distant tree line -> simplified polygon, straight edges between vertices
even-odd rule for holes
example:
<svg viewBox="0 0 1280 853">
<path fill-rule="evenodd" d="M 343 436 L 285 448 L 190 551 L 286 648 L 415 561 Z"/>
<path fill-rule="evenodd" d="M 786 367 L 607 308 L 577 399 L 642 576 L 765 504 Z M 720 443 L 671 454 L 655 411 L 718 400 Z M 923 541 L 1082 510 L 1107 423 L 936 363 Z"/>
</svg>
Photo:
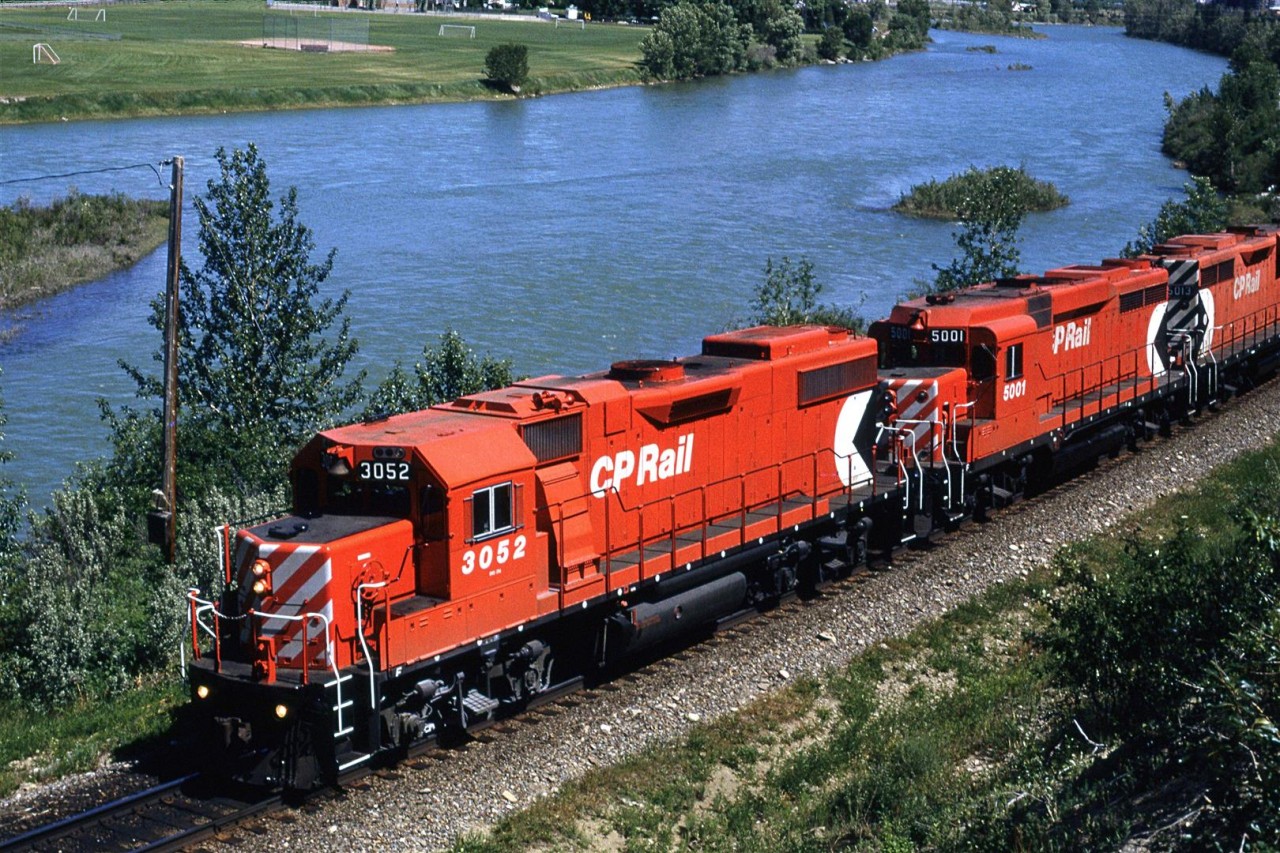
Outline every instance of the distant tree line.
<svg viewBox="0 0 1280 853">
<path fill-rule="evenodd" d="M 1163 152 L 1182 162 L 1195 175 L 1207 177 L 1219 191 L 1231 194 L 1268 194 L 1280 181 L 1280 145 L 1277 141 L 1277 130 L 1280 126 L 1280 21 L 1259 12 L 1257 4 L 1198 4 L 1191 0 L 1126 0 L 1126 32 L 1132 36 L 1155 39 L 1230 56 L 1229 72 L 1222 77 L 1216 92 L 1206 87 L 1179 102 L 1166 98 L 1169 115 L 1163 133 Z"/>
<path fill-rule="evenodd" d="M 1035 35 L 1028 25 L 1035 23 L 1069 23 L 1092 24 L 1119 23 L 1120 11 L 1109 3 L 1102 0 L 1084 0 L 1078 3 L 1071 0 L 1037 0 L 1030 4 L 1006 0 L 991 0 L 985 3 L 948 4 L 939 7 L 939 16 L 935 24 L 936 28 L 998 34 Z"/>
<path fill-rule="evenodd" d="M 875 58 L 902 51 L 920 49 L 927 43 L 930 15 L 928 0 L 901 0 L 893 10 L 882 0 L 852 5 L 824 0 L 799 8 L 779 0 L 680 0 L 661 9 L 653 29 L 641 40 L 642 66 L 650 78 L 664 80 L 686 79 L 812 61 L 802 37 L 805 32 L 821 32 L 823 37 L 814 55 L 833 60 L 843 57 L 854 59 Z"/>
<path fill-rule="evenodd" d="M 1194 0 L 1124 0 L 1124 25 L 1127 36 L 1166 42 L 1228 56 L 1243 42 L 1246 30 L 1256 23 L 1264 23 L 1266 2 L 1230 2 L 1198 3 Z"/>
</svg>

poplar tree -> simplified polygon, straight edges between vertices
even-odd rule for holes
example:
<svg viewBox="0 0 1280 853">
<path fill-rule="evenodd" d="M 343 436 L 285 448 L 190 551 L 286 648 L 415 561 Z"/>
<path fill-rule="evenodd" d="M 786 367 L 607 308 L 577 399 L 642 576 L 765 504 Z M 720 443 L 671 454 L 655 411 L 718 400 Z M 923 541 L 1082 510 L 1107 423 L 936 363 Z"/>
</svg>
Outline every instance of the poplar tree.
<svg viewBox="0 0 1280 853">
<path fill-rule="evenodd" d="M 437 346 L 424 345 L 422 360 L 416 363 L 411 374 L 398 361 L 373 394 L 365 411 L 365 418 L 373 418 L 422 409 L 466 395 L 507 386 L 515 381 L 511 360 L 478 355 L 455 330 L 447 330 L 441 335 Z"/>
<path fill-rule="evenodd" d="M 962 229 L 952 235 L 961 254 L 946 267 L 932 266 L 937 274 L 933 289 L 942 292 L 1017 275 L 1020 261 L 1019 231 L 1027 209 L 1016 169 L 997 168 L 984 172 L 957 206 Z"/>
<path fill-rule="evenodd" d="M 244 150 L 217 150 L 218 175 L 208 181 L 206 194 L 193 200 L 199 224 L 197 244 L 204 263 L 195 271 L 183 261 L 180 282 L 179 359 L 179 473 L 246 492 L 263 489 L 283 478 L 285 463 L 314 430 L 330 425 L 360 400 L 362 374 L 344 380 L 345 368 L 358 349 L 344 313 L 349 293 L 324 298 L 320 291 L 332 268 L 335 249 L 317 263 L 311 258 L 316 246 L 311 231 L 299 221 L 296 190 L 292 187 L 273 203 L 265 163 L 252 143 Z M 151 465 L 126 447 L 144 428 L 135 412 L 125 411 L 123 418 L 112 416 L 118 464 L 137 469 Z M 122 363 L 144 398 L 162 399 L 161 380 Z M 164 331 L 164 304 L 162 296 L 152 303 L 151 325 Z M 133 470 L 133 476 L 146 477 L 145 470 Z"/>
</svg>

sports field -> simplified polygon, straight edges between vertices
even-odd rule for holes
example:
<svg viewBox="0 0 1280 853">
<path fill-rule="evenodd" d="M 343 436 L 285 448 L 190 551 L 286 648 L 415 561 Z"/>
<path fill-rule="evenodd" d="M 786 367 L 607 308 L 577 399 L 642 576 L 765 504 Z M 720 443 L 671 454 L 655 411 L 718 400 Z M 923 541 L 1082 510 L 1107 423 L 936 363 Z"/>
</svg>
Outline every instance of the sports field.
<svg viewBox="0 0 1280 853">
<path fill-rule="evenodd" d="M 542 20 L 457 19 L 405 12 L 284 11 L 253 0 L 168 0 L 161 2 L 81 7 L 70 20 L 68 7 L 14 8 L 0 2 L 0 123 L 79 118 L 485 98 L 500 96 L 482 83 L 485 55 L 495 45 L 512 41 L 529 47 L 530 78 L 523 91 L 533 94 L 634 83 L 643 28 L 600 24 L 561 26 Z M 47 44 L 60 62 L 32 62 L 35 44 Z M 293 47 L 306 40 L 307 50 L 264 48 L 264 39 Z M 441 23 L 474 27 L 474 32 L 450 27 L 441 35 Z"/>
</svg>

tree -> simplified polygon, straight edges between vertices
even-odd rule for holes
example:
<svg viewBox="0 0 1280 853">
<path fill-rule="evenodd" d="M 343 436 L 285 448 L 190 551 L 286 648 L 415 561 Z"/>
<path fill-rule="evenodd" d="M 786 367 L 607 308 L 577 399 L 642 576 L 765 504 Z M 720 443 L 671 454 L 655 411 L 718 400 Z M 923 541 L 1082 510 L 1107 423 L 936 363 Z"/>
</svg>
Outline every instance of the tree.
<svg viewBox="0 0 1280 853">
<path fill-rule="evenodd" d="M 998 167 L 984 172 L 957 206 L 962 230 L 953 233 L 953 238 L 962 254 L 945 268 L 932 265 L 937 275 L 932 289 L 941 292 L 1016 275 L 1020 258 L 1018 233 L 1026 211 L 1017 170 L 1007 167 Z"/>
<path fill-rule="evenodd" d="M 684 79 L 729 73 L 745 68 L 752 31 L 750 25 L 740 23 L 733 8 L 720 2 L 709 2 L 701 5 L 683 0 L 662 10 L 658 23 L 641 41 L 642 65 L 648 77 L 656 79 Z"/>
<path fill-rule="evenodd" d="M 528 50 L 527 45 L 508 43 L 495 46 L 488 51 L 485 62 L 485 73 L 488 80 L 495 84 L 506 88 L 517 95 L 527 78 L 529 70 L 528 61 Z"/>
<path fill-rule="evenodd" d="M 832 26 L 823 31 L 817 49 L 818 55 L 821 59 L 832 61 L 839 59 L 844 45 L 844 32 L 838 27 Z"/>
<path fill-rule="evenodd" d="M 931 9 L 928 0 L 899 0 L 897 7 L 897 13 L 907 17 L 915 31 L 915 35 L 919 45 L 923 46 L 928 40 L 928 32 L 930 25 Z"/>
<path fill-rule="evenodd" d="M 800 324 L 815 324 L 837 326 L 857 330 L 863 327 L 863 320 L 850 309 L 831 305 L 819 305 L 817 299 L 823 286 L 813 278 L 813 263 L 803 257 L 794 265 L 788 256 L 784 256 L 776 266 L 771 256 L 766 260 L 765 279 L 757 289 L 750 305 L 754 313 L 752 320 L 756 325 L 782 326 Z"/>
<path fill-rule="evenodd" d="M 292 187 L 281 197 L 275 214 L 265 164 L 252 144 L 244 151 L 217 150 L 218 178 L 209 180 L 206 195 L 195 200 L 203 267 L 193 272 L 184 262 L 181 269 L 179 338 L 180 470 L 199 480 L 225 484 L 245 493 L 265 489 L 281 477 L 288 457 L 314 430 L 331 424 L 360 399 L 362 374 L 347 382 L 342 377 L 357 348 L 344 313 L 348 294 L 322 299 L 319 290 L 332 269 L 333 249 L 319 264 L 311 261 L 314 242 L 310 230 L 298 220 L 296 192 Z M 120 413 L 107 412 L 117 453 L 112 467 L 144 479 L 156 441 L 158 419 L 127 409 Z M 141 398 L 160 399 L 163 391 L 160 379 L 129 365 L 122 365 L 135 381 Z M 153 302 L 152 326 L 164 329 L 164 306 L 162 297 Z"/>
<path fill-rule="evenodd" d="M 417 410 L 481 391 L 509 386 L 514 380 L 511 361 L 477 356 L 457 331 L 447 330 L 440 337 L 438 347 L 424 346 L 423 360 L 415 364 L 412 376 L 397 362 L 386 379 L 376 389 L 365 410 L 365 417 L 370 418 Z"/>
<path fill-rule="evenodd" d="M 860 5 L 851 9 L 843 27 L 845 37 L 853 46 L 858 53 L 862 54 L 870 47 L 874 34 L 874 21 L 871 13 Z"/>
<path fill-rule="evenodd" d="M 1165 200 L 1153 221 L 1140 227 L 1138 236 L 1134 242 L 1127 243 L 1123 250 L 1124 257 L 1133 257 L 1148 253 L 1157 245 L 1172 237 L 1183 234 L 1214 233 L 1224 229 L 1227 223 L 1227 205 L 1217 192 L 1208 178 L 1194 177 L 1184 187 L 1185 201 Z"/>
<path fill-rule="evenodd" d="M 804 30 L 804 21 L 800 14 L 792 8 L 776 3 L 770 7 L 770 14 L 759 31 L 765 43 L 775 48 L 777 59 L 783 63 L 794 64 L 803 57 L 804 45 L 802 38 Z"/>
</svg>

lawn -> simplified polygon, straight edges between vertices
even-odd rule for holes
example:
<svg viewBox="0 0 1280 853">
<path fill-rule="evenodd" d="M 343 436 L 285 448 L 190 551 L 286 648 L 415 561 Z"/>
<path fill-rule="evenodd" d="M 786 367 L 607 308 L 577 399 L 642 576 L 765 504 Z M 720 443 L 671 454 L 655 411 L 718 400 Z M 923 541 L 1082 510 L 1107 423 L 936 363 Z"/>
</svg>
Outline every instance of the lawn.
<svg viewBox="0 0 1280 853">
<path fill-rule="evenodd" d="M 636 82 L 642 28 L 591 23 L 582 29 L 539 20 L 453 19 L 433 15 L 317 11 L 287 13 L 250 0 L 176 1 L 106 7 L 106 21 L 95 21 L 96 8 L 81 9 L 78 20 L 68 20 L 67 7 L 7 8 L 0 2 L 0 122 L 210 111 L 228 109 L 268 109 L 362 103 L 414 102 L 499 97 L 482 82 L 485 54 L 496 44 L 512 42 L 529 46 L 530 80 L 525 92 L 542 93 Z M 258 42 L 274 26 L 279 33 L 293 25 L 326 28 L 331 20 L 338 29 L 335 40 L 364 40 L 394 51 L 310 52 L 243 46 L 242 41 Z M 59 64 L 32 63 L 35 43 L 48 43 L 61 60 Z M 474 40 L 466 34 L 438 35 L 442 22 L 475 26 Z"/>
</svg>

